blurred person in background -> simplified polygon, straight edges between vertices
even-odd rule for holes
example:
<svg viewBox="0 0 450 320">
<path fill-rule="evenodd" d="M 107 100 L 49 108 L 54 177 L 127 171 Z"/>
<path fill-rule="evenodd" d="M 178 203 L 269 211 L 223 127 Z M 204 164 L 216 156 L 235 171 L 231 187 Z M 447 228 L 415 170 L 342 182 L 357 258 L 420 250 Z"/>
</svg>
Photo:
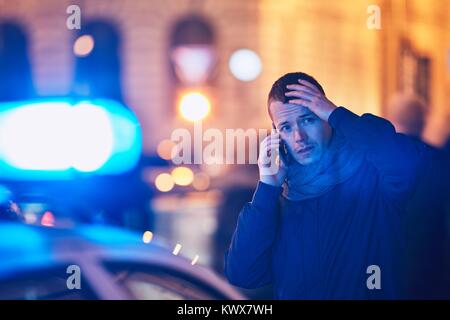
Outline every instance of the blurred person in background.
<svg viewBox="0 0 450 320">
<path fill-rule="evenodd" d="M 448 242 L 449 226 L 449 214 L 446 210 L 446 203 L 450 197 L 449 186 L 450 180 L 448 172 L 449 164 L 444 151 L 428 146 L 431 151 L 428 157 L 423 161 L 416 190 L 407 205 L 407 213 L 404 217 L 404 222 L 407 240 L 406 245 L 406 264 L 408 272 L 408 297 L 414 299 L 429 299 L 450 298 L 449 268 L 446 264 L 446 255 L 450 249 Z M 397 131 L 420 141 L 426 124 L 427 112 L 427 107 L 424 101 L 416 95 L 399 93 L 390 100 L 388 111 L 388 117 L 395 127 Z"/>
<path fill-rule="evenodd" d="M 344 107 L 338 107 L 326 97 L 322 86 L 311 76 L 298 72 L 284 75 L 273 84 L 268 100 L 269 114 L 276 130 L 261 143 L 259 162 L 260 177 L 253 199 L 242 208 L 231 244 L 225 254 L 225 273 L 231 284 L 247 288 L 255 288 L 272 283 L 275 299 L 393 299 L 406 297 L 405 255 L 405 238 L 401 218 L 405 212 L 407 202 L 414 191 L 421 163 L 430 151 L 426 144 L 396 132 L 392 124 L 385 119 L 369 114 L 359 116 Z M 271 161 L 273 153 L 279 161 Z"/>
<path fill-rule="evenodd" d="M 397 93 L 391 100 L 389 104 L 387 117 L 393 124 L 397 132 L 399 132 L 408 135 L 417 139 L 421 139 L 426 123 L 427 111 L 427 107 L 423 99 L 415 95 Z"/>
</svg>

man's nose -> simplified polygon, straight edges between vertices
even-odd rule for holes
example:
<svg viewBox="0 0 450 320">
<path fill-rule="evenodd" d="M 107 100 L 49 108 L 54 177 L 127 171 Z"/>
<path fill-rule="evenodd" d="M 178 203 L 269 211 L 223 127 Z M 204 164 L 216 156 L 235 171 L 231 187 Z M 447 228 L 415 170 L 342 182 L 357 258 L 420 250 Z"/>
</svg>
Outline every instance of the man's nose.
<svg viewBox="0 0 450 320">
<path fill-rule="evenodd" d="M 294 138 L 295 142 L 300 143 L 305 142 L 307 137 L 306 133 L 303 129 L 299 128 L 297 128 L 294 132 Z"/>
</svg>

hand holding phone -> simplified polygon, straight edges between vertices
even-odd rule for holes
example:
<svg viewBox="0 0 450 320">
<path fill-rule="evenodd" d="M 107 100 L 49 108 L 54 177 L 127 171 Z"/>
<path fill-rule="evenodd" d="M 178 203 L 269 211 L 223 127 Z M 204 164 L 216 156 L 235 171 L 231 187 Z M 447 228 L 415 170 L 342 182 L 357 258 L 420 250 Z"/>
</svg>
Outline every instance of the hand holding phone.
<svg viewBox="0 0 450 320">
<path fill-rule="evenodd" d="M 262 141 L 260 145 L 260 151 L 258 160 L 258 164 L 260 176 L 260 181 L 273 186 L 281 186 L 284 182 L 287 173 L 286 156 L 286 151 L 285 146 L 281 147 L 282 143 L 280 136 L 276 129 L 274 129 L 271 134 Z"/>
<path fill-rule="evenodd" d="M 281 162 L 282 160 L 287 167 L 289 164 L 289 156 L 287 147 L 285 143 L 280 136 L 279 141 L 279 156 L 281 160 Z M 278 133 L 278 132 L 274 124 L 272 123 L 273 132 Z"/>
</svg>

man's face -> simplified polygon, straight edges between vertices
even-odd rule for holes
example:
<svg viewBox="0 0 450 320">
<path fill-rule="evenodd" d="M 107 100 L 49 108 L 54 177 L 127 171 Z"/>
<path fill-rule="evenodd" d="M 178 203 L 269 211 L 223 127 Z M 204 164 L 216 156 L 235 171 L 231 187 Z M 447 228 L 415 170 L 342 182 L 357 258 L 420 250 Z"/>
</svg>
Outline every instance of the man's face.
<svg viewBox="0 0 450 320">
<path fill-rule="evenodd" d="M 319 118 L 307 108 L 292 104 L 284 103 L 277 101 L 272 101 L 269 106 L 274 124 L 280 134 L 280 137 L 284 142 L 290 154 L 296 161 L 302 165 L 308 165 L 316 162 L 320 160 L 327 147 L 332 135 L 332 130 L 328 123 Z"/>
</svg>

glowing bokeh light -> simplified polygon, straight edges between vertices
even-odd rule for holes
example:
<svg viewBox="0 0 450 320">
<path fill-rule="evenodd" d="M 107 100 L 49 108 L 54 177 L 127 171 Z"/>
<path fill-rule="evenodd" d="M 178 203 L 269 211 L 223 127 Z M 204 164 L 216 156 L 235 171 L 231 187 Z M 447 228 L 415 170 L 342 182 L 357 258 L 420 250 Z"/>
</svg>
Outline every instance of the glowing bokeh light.
<svg viewBox="0 0 450 320">
<path fill-rule="evenodd" d="M 158 145 L 157 149 L 157 153 L 159 156 L 160 157 L 165 160 L 171 160 L 174 149 L 174 148 L 176 145 L 173 141 L 166 139 L 164 140 L 162 140 Z"/>
<path fill-rule="evenodd" d="M 44 226 L 49 227 L 53 227 L 55 224 L 55 220 L 54 216 L 50 211 L 46 211 L 42 217 L 41 220 L 41 225 Z"/>
<path fill-rule="evenodd" d="M 73 51 L 75 55 L 80 57 L 84 57 L 90 54 L 92 51 L 94 47 L 94 40 L 92 36 L 90 35 L 83 35 L 79 37 L 78 37 L 74 43 L 73 47 Z"/>
<path fill-rule="evenodd" d="M 198 191 L 204 191 L 208 189 L 210 185 L 210 180 L 209 176 L 205 173 L 201 172 L 194 174 L 194 179 L 192 183 L 192 186 Z"/>
<path fill-rule="evenodd" d="M 262 70 L 262 64 L 260 59 L 258 55 L 254 51 L 247 49 L 239 49 L 232 54 L 229 61 L 229 67 L 231 72 L 238 80 L 245 81 L 251 81 L 257 78 L 260 74 Z"/>
<path fill-rule="evenodd" d="M 199 84 L 207 81 L 208 78 L 216 61 L 216 56 L 212 47 L 208 45 L 183 45 L 176 48 L 172 51 L 171 57 L 175 65 L 175 71 L 179 79 L 186 84 Z"/>
<path fill-rule="evenodd" d="M 198 262 L 199 257 L 197 254 L 192 261 L 191 264 L 194 265 Z"/>
<path fill-rule="evenodd" d="M 36 223 L 37 219 L 37 215 L 33 212 L 31 211 L 26 211 L 23 216 L 26 224 L 32 224 Z"/>
<path fill-rule="evenodd" d="M 144 243 L 146 243 L 147 244 L 151 242 L 153 238 L 153 233 L 150 231 L 145 231 L 142 238 Z"/>
<path fill-rule="evenodd" d="M 192 170 L 186 167 L 178 167 L 174 169 L 173 169 L 171 173 L 174 183 L 181 186 L 185 186 L 189 185 L 193 182 L 194 178 L 194 174 L 193 174 Z"/>
<path fill-rule="evenodd" d="M 173 179 L 171 175 L 167 173 L 162 173 L 157 176 L 155 180 L 155 186 L 159 191 L 163 192 L 167 192 L 173 189 L 174 185 L 174 183 Z"/>
<path fill-rule="evenodd" d="M 185 119 L 189 121 L 196 121 L 204 119 L 210 112 L 211 106 L 209 99 L 203 94 L 199 92 L 191 92 L 182 96 L 179 103 L 179 109 L 181 116 Z"/>
<path fill-rule="evenodd" d="M 176 244 L 172 253 L 174 255 L 178 255 L 182 247 L 181 244 Z"/>
</svg>

